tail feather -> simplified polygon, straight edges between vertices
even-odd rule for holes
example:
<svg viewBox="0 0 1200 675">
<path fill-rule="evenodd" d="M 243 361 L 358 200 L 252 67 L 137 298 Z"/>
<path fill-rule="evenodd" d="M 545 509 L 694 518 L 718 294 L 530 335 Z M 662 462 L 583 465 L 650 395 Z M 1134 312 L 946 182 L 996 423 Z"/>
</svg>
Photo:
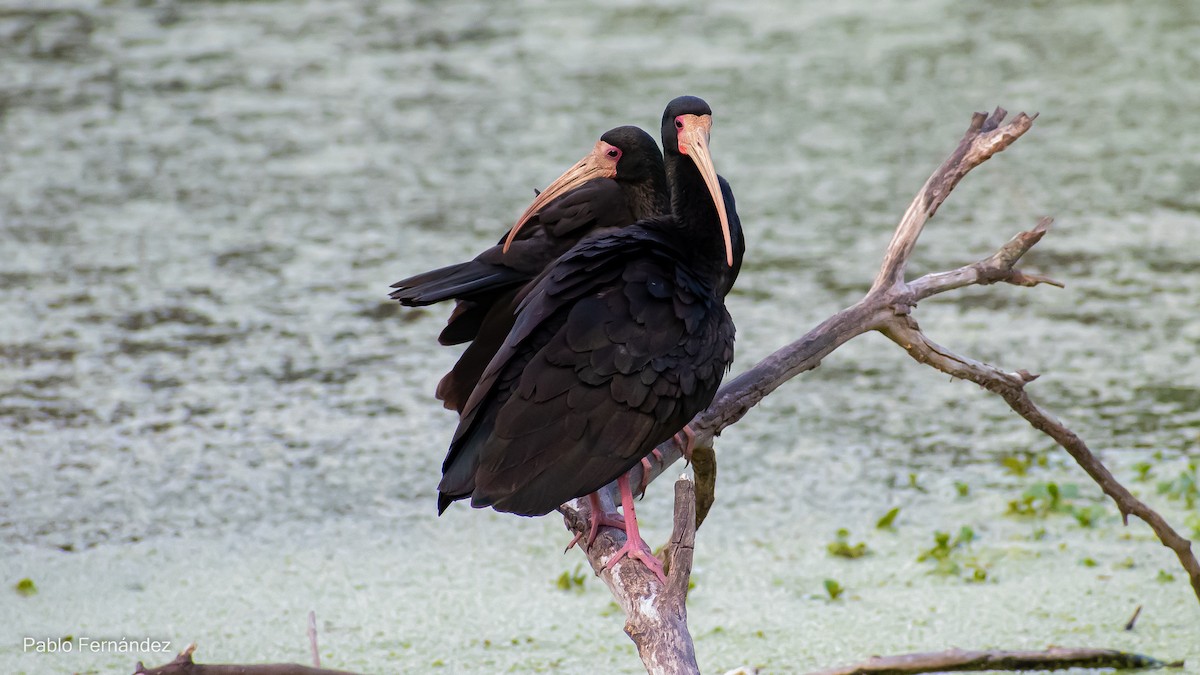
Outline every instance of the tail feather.
<svg viewBox="0 0 1200 675">
<path fill-rule="evenodd" d="M 447 346 L 469 342 L 476 339 L 482 323 L 488 314 L 494 302 L 493 298 L 495 294 L 484 294 L 480 293 L 472 300 L 459 300 L 447 321 L 446 326 L 438 336 L 438 343 Z"/>
<path fill-rule="evenodd" d="M 395 283 L 391 287 L 397 289 L 388 295 L 404 305 L 413 307 L 429 305 L 455 298 L 462 299 L 484 292 L 494 291 L 527 280 L 527 276 L 514 270 L 473 260 L 441 268 L 413 276 Z"/>
</svg>

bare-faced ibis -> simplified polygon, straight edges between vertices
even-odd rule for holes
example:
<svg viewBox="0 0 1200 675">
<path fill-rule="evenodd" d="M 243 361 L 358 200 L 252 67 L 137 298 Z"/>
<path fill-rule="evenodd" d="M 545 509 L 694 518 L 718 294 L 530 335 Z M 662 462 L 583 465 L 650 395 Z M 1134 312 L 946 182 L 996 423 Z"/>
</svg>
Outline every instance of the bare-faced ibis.
<svg viewBox="0 0 1200 675">
<path fill-rule="evenodd" d="M 449 409 L 460 411 L 483 371 L 513 326 L 516 296 L 521 288 L 585 236 L 611 231 L 670 210 L 662 155 L 652 137 L 640 128 L 624 125 L 605 132 L 587 155 L 540 193 L 502 240 L 470 261 L 433 270 L 396 282 L 390 296 L 407 306 L 425 306 L 454 298 L 457 304 L 438 340 L 447 345 L 471 342 L 449 373 L 438 383 L 437 396 Z"/>
<path fill-rule="evenodd" d="M 438 502 L 440 514 L 455 500 L 470 498 L 472 506 L 531 516 L 546 514 L 569 500 L 590 494 L 618 478 L 628 542 L 608 562 L 609 568 L 625 555 L 639 558 L 661 576 L 661 566 L 638 535 L 632 492 L 625 473 L 656 447 L 682 429 L 697 412 L 708 406 L 733 358 L 734 325 L 723 303 L 741 258 L 741 235 L 731 233 L 731 192 L 715 172 L 707 144 L 712 120 L 710 107 L 698 97 L 680 97 L 668 104 L 662 120 L 666 178 L 670 194 L 670 214 L 644 220 L 602 236 L 586 238 L 550 266 L 521 292 L 515 323 L 467 400 L 444 463 Z"/>
</svg>

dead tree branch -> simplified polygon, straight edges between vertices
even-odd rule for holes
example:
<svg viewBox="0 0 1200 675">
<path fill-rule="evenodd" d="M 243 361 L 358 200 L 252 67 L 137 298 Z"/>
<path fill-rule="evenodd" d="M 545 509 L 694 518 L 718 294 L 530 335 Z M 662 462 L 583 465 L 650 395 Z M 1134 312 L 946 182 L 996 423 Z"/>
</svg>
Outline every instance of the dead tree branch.
<svg viewBox="0 0 1200 675">
<path fill-rule="evenodd" d="M 881 332 L 900 345 L 915 359 L 953 376 L 971 381 L 1001 396 L 1014 411 L 1063 447 L 1116 504 L 1126 524 L 1130 515 L 1134 515 L 1146 522 L 1164 545 L 1173 551 L 1188 574 L 1195 594 L 1200 598 L 1200 564 L 1191 551 L 1191 542 L 1176 532 L 1161 515 L 1131 494 L 1095 456 L 1081 438 L 1031 400 L 1023 386 L 1037 377 L 1024 371 L 1006 373 L 988 365 L 957 355 L 929 340 L 921 331 L 911 316 L 894 318 Z"/>
<path fill-rule="evenodd" d="M 952 649 L 942 652 L 920 653 L 883 657 L 873 657 L 863 662 L 847 666 L 814 672 L 807 675 L 915 675 L 924 673 L 994 670 L 1057 670 L 1070 668 L 1119 669 L 1161 668 L 1170 665 L 1156 659 L 1138 654 L 1102 649 L 1053 647 L 1043 651 L 975 651 Z"/>
<path fill-rule="evenodd" d="M 332 670 L 289 664 L 263 664 L 241 665 L 217 664 L 197 664 L 193 662 L 192 656 L 196 648 L 196 644 L 191 644 L 171 662 L 159 667 L 148 669 L 139 661 L 133 675 L 357 675 L 348 671 Z"/>
<path fill-rule="evenodd" d="M 871 291 L 893 286 L 903 286 L 906 266 L 924 225 L 935 213 L 961 179 L 970 171 L 1014 142 L 1030 128 L 1036 116 L 1031 117 L 1021 113 L 1009 124 L 1000 126 L 1008 112 L 998 107 L 989 117 L 983 113 L 976 113 L 957 148 L 928 180 L 914 199 L 900 222 L 884 255 L 884 259 Z"/>
<path fill-rule="evenodd" d="M 1104 467 L 1078 436 L 1032 402 L 1023 387 L 1037 377 L 1023 370 L 1007 372 L 942 348 L 924 336 L 911 313 L 920 299 L 971 285 L 985 285 L 1000 282 L 1029 287 L 1044 284 L 1062 286 L 1051 278 L 1021 271 L 1015 265 L 1047 232 L 1052 220 L 1045 218 L 1032 230 L 1018 233 L 993 256 L 952 271 L 926 275 L 906 283 L 905 271 L 922 229 L 960 180 L 971 170 L 1013 143 L 1032 127 L 1034 117 L 1021 113 L 1005 124 L 1006 111 L 998 108 L 990 115 L 976 113 L 956 149 L 930 177 L 905 212 L 884 255 L 880 270 L 865 298 L 834 315 L 796 341 L 780 349 L 722 387 L 712 404 L 691 421 L 697 447 L 709 447 L 722 430 L 740 420 L 749 410 L 786 381 L 820 365 L 822 359 L 850 339 L 869 331 L 881 331 L 919 361 L 956 377 L 968 380 L 1003 397 L 1018 414 L 1062 445 L 1116 503 L 1124 516 L 1135 515 L 1147 522 L 1165 546 L 1173 550 L 1188 573 L 1196 595 L 1200 599 L 1200 565 L 1190 550 L 1190 542 L 1173 530 L 1159 514 L 1132 496 Z M 632 484 L 648 484 L 681 456 L 680 448 L 672 440 L 658 447 L 662 460 L 643 477 L 641 466 L 633 468 Z M 647 588 L 654 580 L 649 571 L 639 566 L 627 573 L 643 577 L 628 587 Z M 595 569 L 609 548 L 584 551 Z M 612 551 L 623 542 L 623 533 L 609 529 Z M 626 607 L 631 599 L 621 597 L 618 586 L 609 585 L 620 603 Z M 568 526 L 578 533 L 581 528 L 568 517 Z"/>
<path fill-rule="evenodd" d="M 653 675 L 685 675 L 699 673 L 692 640 L 687 626 L 686 599 L 692 566 L 696 521 L 695 485 L 687 476 L 682 476 L 675 482 L 675 501 L 673 530 L 669 546 L 668 577 L 665 585 L 639 561 L 624 558 L 611 569 L 605 567 L 606 561 L 624 544 L 624 533 L 613 528 L 603 528 L 593 544 L 585 550 L 594 571 L 606 584 L 626 614 L 625 631 L 636 645 L 647 672 Z M 577 533 L 586 533 L 588 528 L 587 500 L 578 499 L 560 509 L 569 528 Z"/>
</svg>

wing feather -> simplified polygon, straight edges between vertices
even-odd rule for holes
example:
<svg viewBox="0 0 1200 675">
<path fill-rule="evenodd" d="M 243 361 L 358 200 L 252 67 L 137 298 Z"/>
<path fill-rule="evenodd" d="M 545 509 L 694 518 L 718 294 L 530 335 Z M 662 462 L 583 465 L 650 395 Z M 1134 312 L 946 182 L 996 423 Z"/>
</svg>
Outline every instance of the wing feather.
<svg viewBox="0 0 1200 675">
<path fill-rule="evenodd" d="M 589 493 L 612 481 L 686 424 L 695 413 L 709 404 L 732 358 L 733 324 L 715 292 L 692 277 L 680 253 L 669 244 L 626 229 L 617 235 L 582 244 L 542 275 L 521 303 L 514 326 L 467 402 L 444 467 L 441 501 L 470 497 L 473 505 L 529 515 L 542 515 L 570 499 Z M 700 377 L 702 368 L 712 375 Z"/>
</svg>

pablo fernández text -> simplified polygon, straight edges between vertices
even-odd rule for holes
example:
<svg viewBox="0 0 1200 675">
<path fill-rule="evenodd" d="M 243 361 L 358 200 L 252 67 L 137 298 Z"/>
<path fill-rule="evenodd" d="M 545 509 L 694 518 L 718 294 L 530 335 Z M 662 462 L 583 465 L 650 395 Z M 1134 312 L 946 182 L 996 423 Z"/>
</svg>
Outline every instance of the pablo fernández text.
<svg viewBox="0 0 1200 675">
<path fill-rule="evenodd" d="M 82 636 L 80 637 L 46 638 L 24 637 L 22 642 L 23 652 L 48 653 L 154 653 L 170 651 L 172 641 L 147 638 L 94 638 Z"/>
</svg>

